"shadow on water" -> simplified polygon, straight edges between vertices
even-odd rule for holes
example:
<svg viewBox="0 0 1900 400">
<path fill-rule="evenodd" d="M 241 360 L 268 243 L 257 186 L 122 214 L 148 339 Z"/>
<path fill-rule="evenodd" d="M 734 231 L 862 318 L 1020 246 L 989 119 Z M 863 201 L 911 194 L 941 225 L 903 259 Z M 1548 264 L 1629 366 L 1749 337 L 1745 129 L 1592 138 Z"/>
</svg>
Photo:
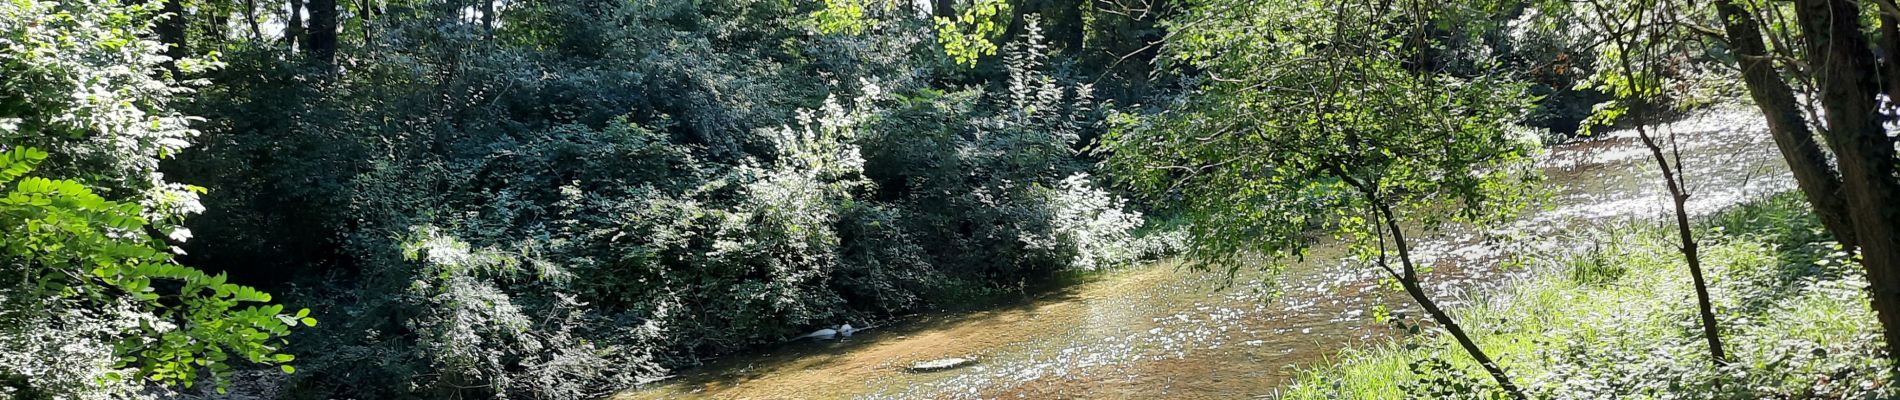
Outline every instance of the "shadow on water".
<svg viewBox="0 0 1900 400">
<path fill-rule="evenodd" d="M 1413 304 L 1399 292 L 1380 288 L 1377 270 L 1353 264 L 1339 244 L 1320 244 L 1306 260 L 1275 272 L 1245 267 L 1229 281 L 1220 273 L 1195 273 L 1172 261 L 1105 273 L 1019 303 L 970 312 L 913 317 L 838 342 L 794 343 L 768 352 L 718 361 L 656 386 L 617 395 L 616 399 L 716 398 L 725 399 L 934 398 L 1148 398 L 1221 399 L 1269 396 L 1300 370 L 1322 363 L 1346 346 L 1390 340 L 1394 332 L 1370 316 L 1375 305 L 1406 312 Z M 1543 161 L 1549 185 L 1549 203 L 1508 227 L 1546 248 L 1581 245 L 1545 239 L 1611 219 L 1657 217 L 1668 211 L 1649 154 L 1629 131 L 1612 131 L 1600 138 L 1555 146 Z M 1666 126 L 1677 135 L 1692 187 L 1691 211 L 1704 214 L 1793 186 L 1757 116 L 1741 110 L 1717 110 L 1689 116 Z M 1424 282 L 1445 306 L 1467 303 L 1466 291 L 1477 286 L 1508 284 L 1524 272 L 1498 268 L 1502 247 L 1479 234 L 1452 229 L 1435 233 L 1415 245 L 1421 261 L 1435 268 Z M 975 366 L 930 373 L 905 372 L 911 363 L 948 357 L 975 358 Z"/>
<path fill-rule="evenodd" d="M 1001 336 L 979 337 L 976 333 L 1023 321 L 1033 321 L 1062 312 L 1063 305 L 1081 300 L 1085 290 L 1107 282 L 1124 280 L 1129 271 L 1066 275 L 1042 290 L 1029 290 L 1034 296 L 1000 301 L 964 309 L 909 316 L 856 334 L 850 338 L 832 341 L 800 340 L 785 343 L 762 353 L 714 361 L 703 367 L 689 370 L 660 389 L 622 394 L 614 398 L 834 398 L 854 391 L 840 387 L 902 370 L 911 363 L 937 358 L 939 354 L 985 354 L 981 349 L 997 347 L 1010 338 Z M 786 385 L 787 376 L 799 377 L 790 385 Z"/>
</svg>

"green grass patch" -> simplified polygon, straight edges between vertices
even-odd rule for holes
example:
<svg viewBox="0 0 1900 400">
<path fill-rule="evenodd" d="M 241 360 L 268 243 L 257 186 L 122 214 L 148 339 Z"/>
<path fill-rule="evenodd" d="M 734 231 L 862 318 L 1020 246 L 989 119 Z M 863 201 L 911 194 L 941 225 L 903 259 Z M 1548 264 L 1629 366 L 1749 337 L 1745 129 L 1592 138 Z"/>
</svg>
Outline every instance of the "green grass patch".
<svg viewBox="0 0 1900 400">
<path fill-rule="evenodd" d="M 1735 362 L 1719 370 L 1712 366 L 1695 312 L 1694 290 L 1670 228 L 1629 222 L 1612 224 L 1556 239 L 1584 245 L 1550 253 L 1528 254 L 1529 277 L 1495 291 L 1472 293 L 1477 301 L 1454 311 L 1457 317 L 1527 392 L 1539 398 L 1730 399 L 1838 399 L 1893 398 L 1892 370 L 1886 368 L 1875 316 L 1867 304 L 1861 268 L 1829 240 L 1798 196 L 1784 195 L 1739 206 L 1699 222 L 1697 230 L 1726 349 Z M 1447 336 L 1428 329 L 1385 345 L 1344 351 L 1333 364 L 1306 371 L 1280 397 L 1289 399 L 1498 398 L 1493 382 Z"/>
</svg>

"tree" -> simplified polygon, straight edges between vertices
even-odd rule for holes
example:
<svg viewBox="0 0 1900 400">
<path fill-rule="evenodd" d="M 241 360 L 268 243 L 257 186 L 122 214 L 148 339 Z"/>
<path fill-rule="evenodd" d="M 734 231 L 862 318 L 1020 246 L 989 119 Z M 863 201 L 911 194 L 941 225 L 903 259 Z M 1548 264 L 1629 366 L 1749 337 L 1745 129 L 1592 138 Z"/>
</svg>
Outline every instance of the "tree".
<svg viewBox="0 0 1900 400">
<path fill-rule="evenodd" d="M 1093 2 L 1080 2 L 1073 0 L 1026 0 L 1018 14 L 1027 14 L 1032 13 L 1040 15 L 1045 22 L 1055 49 L 1067 53 L 1082 51 L 1086 34 L 1084 11 Z"/>
<path fill-rule="evenodd" d="M 1010 3 L 1004 0 L 973 0 L 969 6 L 952 17 L 934 17 L 939 42 L 943 47 L 944 52 L 951 57 L 959 64 L 974 66 L 980 58 L 996 54 L 998 47 L 995 40 L 1003 37 L 1016 19 Z"/>
<path fill-rule="evenodd" d="M 1845 0 L 1799 0 L 1794 2 L 1794 9 L 1806 47 L 1807 63 L 1819 89 L 1818 97 L 1824 110 L 1824 137 L 1837 158 L 1842 182 L 1842 192 L 1870 285 L 1871 302 L 1879 317 L 1890 354 L 1900 354 L 1900 180 L 1895 177 L 1895 144 L 1881 124 L 1883 116 L 1878 107 L 1878 71 L 1869 43 L 1862 29 L 1859 4 Z"/>
<path fill-rule="evenodd" d="M 1892 0 L 1875 0 L 1878 17 L 1878 31 L 1881 37 L 1879 44 L 1879 51 L 1883 54 L 1891 55 L 1900 53 L 1900 5 L 1896 5 Z M 1900 99 L 1900 61 L 1890 56 L 1883 59 L 1879 64 L 1880 70 L 1878 76 L 1882 80 L 1884 93 L 1890 98 Z"/>
<path fill-rule="evenodd" d="M 184 59 L 190 54 L 187 40 L 187 30 L 188 20 L 182 0 L 154 0 L 162 3 L 161 9 L 164 14 L 159 21 L 155 30 L 160 42 L 168 45 L 164 53 L 174 61 Z M 174 64 L 168 63 L 166 67 L 176 73 L 177 69 Z"/>
<path fill-rule="evenodd" d="M 1449 76 L 1433 70 L 1425 26 L 1458 24 L 1450 18 L 1462 3 L 1279 0 L 1275 1 L 1205 0 L 1185 3 L 1181 16 L 1167 25 L 1175 35 L 1164 49 L 1172 63 L 1204 72 L 1205 80 L 1187 104 L 1148 120 L 1125 117 L 1107 139 L 1111 165 L 1135 191 L 1173 200 L 1179 214 L 1191 221 L 1189 257 L 1204 266 L 1224 266 L 1231 272 L 1250 256 L 1300 257 L 1311 244 L 1308 230 L 1317 226 L 1349 241 L 1359 258 L 1380 268 L 1462 347 L 1511 397 L 1524 398 L 1524 394 L 1421 284 L 1428 267 L 1417 265 L 1407 233 L 1430 233 L 1452 222 L 1485 223 L 1498 221 L 1518 209 L 1537 175 L 1526 160 L 1536 145 L 1507 128 L 1526 108 L 1522 86 L 1495 75 Z"/>
<path fill-rule="evenodd" d="M 1816 140 L 1791 87 L 1782 77 L 1765 45 L 1759 22 L 1735 0 L 1713 1 L 1727 38 L 1723 41 L 1733 52 L 1751 98 L 1764 115 L 1770 134 L 1791 170 L 1799 189 L 1823 224 L 1843 247 L 1853 249 L 1859 245 L 1841 190 L 1841 179 Z"/>
<path fill-rule="evenodd" d="M 1687 265 L 1696 295 L 1699 320 L 1713 364 L 1718 367 L 1728 364 L 1705 275 L 1699 245 L 1695 237 L 1686 205 L 1690 195 L 1683 169 L 1683 160 L 1672 136 L 1667 138 L 1668 148 L 1658 141 L 1658 135 L 1651 131 L 1649 113 L 1658 107 L 1663 94 L 1663 77 L 1658 65 L 1659 52 L 1665 51 L 1660 43 L 1669 40 L 1666 19 L 1674 10 L 1667 1 L 1642 0 L 1631 3 L 1609 3 L 1599 0 L 1592 0 L 1584 14 L 1592 18 L 1586 25 L 1601 33 L 1607 42 L 1602 47 L 1602 59 L 1612 60 L 1610 68 L 1601 69 L 1591 81 L 1600 89 L 1615 96 L 1613 100 L 1598 106 L 1588 122 L 1609 124 L 1626 115 L 1630 116 L 1640 139 L 1658 168 L 1672 205 L 1679 250 Z"/>
<path fill-rule="evenodd" d="M 338 42 L 338 10 L 336 0 L 309 0 L 308 5 L 310 14 L 306 52 L 313 61 L 327 68 L 334 68 Z"/>
<path fill-rule="evenodd" d="M 285 49 L 288 51 L 293 51 L 297 49 L 299 43 L 303 41 L 304 31 L 304 23 L 302 15 L 304 4 L 304 0 L 288 0 L 288 4 L 287 19 L 282 37 L 285 43 Z M 306 42 L 305 46 L 309 46 Z"/>
<path fill-rule="evenodd" d="M 1721 34 L 1690 24 L 1690 28 L 1717 37 L 1733 51 L 1751 95 L 1768 120 L 1769 126 L 1803 193 L 1823 223 L 1845 249 L 1860 252 L 1860 262 L 1868 275 L 1870 300 L 1883 328 L 1889 354 L 1900 354 L 1900 241 L 1900 178 L 1895 178 L 1895 143 L 1880 124 L 1884 117 L 1876 96 L 1899 87 L 1894 79 L 1880 80 L 1897 67 L 1890 57 L 1886 63 L 1877 63 L 1860 22 L 1861 9 L 1853 1 L 1805 0 L 1792 3 L 1798 32 L 1763 32 L 1762 20 L 1779 17 L 1784 8 L 1771 6 L 1751 8 L 1738 1 L 1718 1 L 1715 8 L 1725 30 Z M 1883 50 L 1900 46 L 1900 34 L 1890 25 L 1899 9 L 1889 1 L 1877 1 L 1872 9 L 1880 14 Z M 1820 110 L 1798 103 L 1783 72 L 1816 93 L 1805 93 L 1818 100 Z M 1830 166 L 1808 128 L 1818 129 L 1838 163 Z M 1764 36 L 1776 47 L 1772 50 L 1763 46 Z"/>
</svg>

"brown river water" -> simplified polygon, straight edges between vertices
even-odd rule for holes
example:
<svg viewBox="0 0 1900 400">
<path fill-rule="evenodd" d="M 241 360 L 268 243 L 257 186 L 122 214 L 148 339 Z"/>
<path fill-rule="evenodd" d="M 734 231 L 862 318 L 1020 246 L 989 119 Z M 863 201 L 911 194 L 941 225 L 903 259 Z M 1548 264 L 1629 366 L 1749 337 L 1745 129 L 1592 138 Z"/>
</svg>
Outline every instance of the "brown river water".
<svg viewBox="0 0 1900 400">
<path fill-rule="evenodd" d="M 682 372 L 674 379 L 616 395 L 612 399 L 915 399 L 1062 398 L 1201 399 L 1270 398 L 1302 369 L 1323 365 L 1343 348 L 1391 340 L 1393 331 L 1371 317 L 1374 305 L 1402 311 L 1416 307 L 1403 293 L 1379 287 L 1377 269 L 1347 260 L 1340 244 L 1320 244 L 1306 259 L 1274 273 L 1246 267 L 1230 279 L 1222 272 L 1196 272 L 1173 262 L 1158 262 L 1107 273 L 1017 304 L 976 312 L 910 318 L 839 341 L 795 343 L 760 354 L 735 356 Z M 1548 201 L 1506 229 L 1539 246 L 1565 246 L 1558 234 L 1609 221 L 1636 217 L 1660 221 L 1670 212 L 1654 162 L 1631 130 L 1615 130 L 1593 139 L 1553 146 L 1541 162 L 1547 174 Z M 1793 184 L 1758 115 L 1745 108 L 1722 108 L 1694 114 L 1664 126 L 1658 135 L 1673 133 L 1684 159 L 1692 213 L 1706 214 L 1740 202 L 1791 189 Z M 1423 279 L 1445 307 L 1466 303 L 1471 289 L 1508 285 L 1525 274 L 1522 269 L 1499 268 L 1501 244 L 1453 229 L 1414 239 L 1420 259 L 1436 268 Z M 948 357 L 977 358 L 974 366 L 930 373 L 905 372 L 911 363 Z"/>
</svg>

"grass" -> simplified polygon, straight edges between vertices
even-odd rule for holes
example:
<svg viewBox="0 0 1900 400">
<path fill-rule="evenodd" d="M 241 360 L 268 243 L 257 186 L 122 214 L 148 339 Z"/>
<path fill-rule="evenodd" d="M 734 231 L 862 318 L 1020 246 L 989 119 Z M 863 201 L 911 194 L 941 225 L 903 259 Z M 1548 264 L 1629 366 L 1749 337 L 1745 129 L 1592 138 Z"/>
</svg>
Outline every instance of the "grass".
<svg viewBox="0 0 1900 400">
<path fill-rule="evenodd" d="M 1472 294 L 1478 300 L 1454 313 L 1521 386 L 1538 398 L 1805 399 L 1894 398 L 1891 372 L 1880 349 L 1877 322 L 1867 303 L 1860 268 L 1828 240 L 1799 197 L 1784 195 L 1739 206 L 1698 222 L 1698 231 L 1724 341 L 1733 363 L 1718 370 L 1712 364 L 1696 318 L 1693 288 L 1670 229 L 1621 222 L 1558 239 L 1587 245 L 1553 254 L 1528 254 L 1529 277 L 1494 292 Z M 1423 333 L 1380 346 L 1346 350 L 1330 365 L 1302 372 L 1295 384 L 1280 395 L 1284 399 L 1491 398 L 1498 396 L 1493 383 L 1448 337 L 1426 328 Z"/>
</svg>

